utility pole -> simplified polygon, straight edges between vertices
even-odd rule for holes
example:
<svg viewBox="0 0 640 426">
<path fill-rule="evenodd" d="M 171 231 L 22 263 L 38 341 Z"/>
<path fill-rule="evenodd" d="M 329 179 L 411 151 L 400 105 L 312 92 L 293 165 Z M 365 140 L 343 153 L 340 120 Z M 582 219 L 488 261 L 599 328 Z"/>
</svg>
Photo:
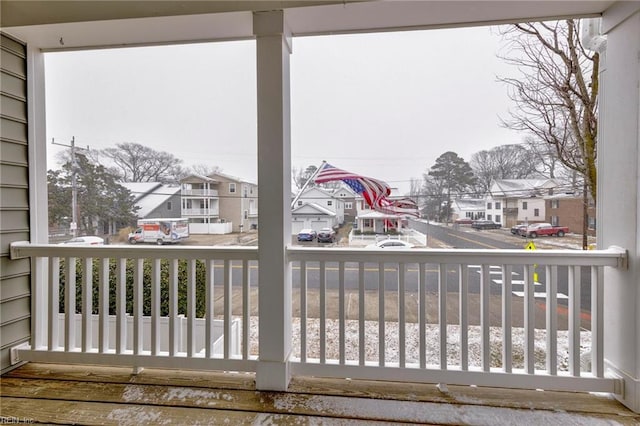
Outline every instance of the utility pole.
<svg viewBox="0 0 640 426">
<path fill-rule="evenodd" d="M 78 216 L 77 193 L 77 171 L 78 167 L 77 163 L 76 154 L 75 138 L 73 135 L 71 140 L 70 145 L 56 143 L 52 137 L 52 144 L 70 148 L 71 156 L 71 165 L 72 193 L 72 221 L 70 225 L 70 229 L 74 238 L 77 237 L 78 231 Z M 89 148 L 87 145 L 87 151 Z"/>
</svg>

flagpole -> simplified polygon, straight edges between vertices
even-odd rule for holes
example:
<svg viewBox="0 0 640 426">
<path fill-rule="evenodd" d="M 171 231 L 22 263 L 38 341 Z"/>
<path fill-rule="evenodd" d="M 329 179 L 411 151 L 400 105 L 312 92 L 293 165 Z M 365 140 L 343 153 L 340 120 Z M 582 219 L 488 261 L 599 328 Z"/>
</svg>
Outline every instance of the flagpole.
<svg viewBox="0 0 640 426">
<path fill-rule="evenodd" d="M 326 163 L 324 159 L 321 164 L 309 178 L 298 192 L 294 198 L 291 204 L 291 208 L 293 208 L 294 207 L 296 202 L 312 180 L 318 175 L 322 168 Z"/>
</svg>

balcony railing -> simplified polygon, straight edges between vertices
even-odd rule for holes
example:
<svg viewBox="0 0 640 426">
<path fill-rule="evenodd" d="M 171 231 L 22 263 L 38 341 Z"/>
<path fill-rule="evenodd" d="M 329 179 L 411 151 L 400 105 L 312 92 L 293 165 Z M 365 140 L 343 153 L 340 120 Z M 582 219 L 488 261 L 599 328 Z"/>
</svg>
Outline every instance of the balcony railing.
<svg viewBox="0 0 640 426">
<path fill-rule="evenodd" d="M 210 189 L 182 189 L 181 194 L 181 196 L 186 197 L 184 196 L 191 197 L 218 197 L 218 190 Z"/>
<path fill-rule="evenodd" d="M 210 209 L 202 208 L 183 208 L 181 211 L 182 217 L 219 217 L 219 210 L 216 206 L 216 208 L 208 208 Z"/>
<path fill-rule="evenodd" d="M 293 271 L 293 309 L 290 368 L 293 375 L 304 375 L 521 388 L 615 392 L 620 383 L 618 379 L 605 377 L 603 357 L 604 268 L 626 267 L 626 251 L 616 248 L 588 251 L 554 250 L 542 251 L 508 250 L 405 250 L 392 252 L 362 249 L 290 247 L 287 255 Z M 122 246 L 66 247 L 18 242 L 11 245 L 12 258 L 31 257 L 35 277 L 32 295 L 32 333 L 30 348 L 18 351 L 21 359 L 30 361 L 256 372 L 261 343 L 273 341 L 270 335 L 257 335 L 258 311 L 258 249 L 254 247 L 182 247 Z M 204 327 L 204 343 L 197 345 L 198 327 Z M 215 324 L 221 324 L 224 337 L 215 336 Z M 581 293 L 590 291 L 590 302 L 582 301 Z"/>
</svg>

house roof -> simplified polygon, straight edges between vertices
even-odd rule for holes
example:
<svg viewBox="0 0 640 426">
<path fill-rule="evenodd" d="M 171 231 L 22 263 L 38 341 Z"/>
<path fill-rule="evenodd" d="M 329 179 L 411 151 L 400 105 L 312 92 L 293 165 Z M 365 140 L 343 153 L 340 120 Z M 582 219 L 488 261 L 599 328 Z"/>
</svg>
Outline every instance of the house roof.
<svg viewBox="0 0 640 426">
<path fill-rule="evenodd" d="M 358 219 L 396 219 L 400 218 L 400 216 L 393 214 L 387 214 L 372 210 L 367 212 L 360 214 L 355 218 Z"/>
<path fill-rule="evenodd" d="M 182 190 L 179 186 L 172 186 L 163 184 L 156 182 L 142 183 L 144 182 L 130 182 L 120 184 L 125 188 L 129 189 L 134 197 L 134 203 L 139 209 L 137 212 L 138 217 L 143 218 Z"/>
<path fill-rule="evenodd" d="M 250 184 L 253 185 L 258 185 L 255 183 L 239 177 L 234 176 L 219 172 L 209 174 L 208 178 L 216 180 L 214 179 L 217 177 L 221 177 L 228 180 L 237 182 Z"/>
<path fill-rule="evenodd" d="M 485 199 L 454 199 L 453 202 L 456 208 L 460 211 L 473 211 L 484 210 L 485 206 Z"/>
<path fill-rule="evenodd" d="M 497 198 L 516 198 L 538 196 L 545 195 L 546 190 L 558 187 L 559 183 L 554 179 L 494 179 L 489 192 L 492 197 Z"/>
<path fill-rule="evenodd" d="M 218 181 L 210 177 L 194 173 L 184 177 L 179 181 L 182 183 L 189 183 L 205 181 L 205 182 L 218 183 Z"/>
<path fill-rule="evenodd" d="M 298 206 L 292 210 L 292 215 L 319 215 L 335 217 L 336 213 L 319 205 L 315 203 L 305 203 L 301 206 Z"/>
</svg>

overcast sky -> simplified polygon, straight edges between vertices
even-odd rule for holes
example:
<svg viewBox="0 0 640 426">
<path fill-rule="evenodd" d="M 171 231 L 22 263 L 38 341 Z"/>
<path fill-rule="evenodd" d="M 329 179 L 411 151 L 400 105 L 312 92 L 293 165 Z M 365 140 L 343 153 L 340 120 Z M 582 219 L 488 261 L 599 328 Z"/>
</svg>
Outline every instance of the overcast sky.
<svg viewBox="0 0 640 426">
<path fill-rule="evenodd" d="M 442 153 L 452 150 L 468 161 L 473 153 L 499 145 L 522 142 L 522 135 L 501 127 L 499 117 L 506 117 L 511 104 L 504 85 L 496 81 L 496 77 L 516 72 L 495 56 L 501 47 L 498 31 L 481 26 L 477 28 L 295 38 L 291 57 L 292 163 L 295 167 L 318 166 L 323 159 L 338 167 L 386 181 L 392 186 L 408 191 L 409 178 L 422 176 Z M 78 146 L 102 149 L 124 142 L 134 142 L 173 154 L 187 165 L 204 164 L 221 167 L 224 172 L 253 181 L 257 178 L 256 150 L 255 44 L 252 40 L 188 45 L 48 53 L 46 58 L 47 136 L 67 145 L 73 135 Z M 50 144 L 49 168 L 56 168 L 54 156 L 61 148 Z"/>
</svg>

